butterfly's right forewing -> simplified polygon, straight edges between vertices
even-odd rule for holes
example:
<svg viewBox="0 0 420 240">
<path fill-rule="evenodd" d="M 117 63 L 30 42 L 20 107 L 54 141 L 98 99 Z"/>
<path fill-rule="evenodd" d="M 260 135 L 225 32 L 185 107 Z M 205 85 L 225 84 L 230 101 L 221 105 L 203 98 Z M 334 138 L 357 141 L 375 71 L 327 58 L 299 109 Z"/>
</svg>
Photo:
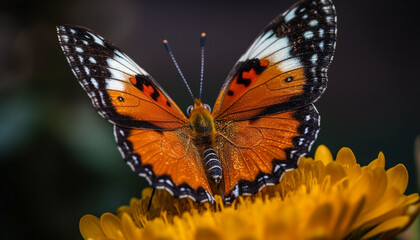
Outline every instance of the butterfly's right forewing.
<svg viewBox="0 0 420 240">
<path fill-rule="evenodd" d="M 332 59 L 335 49 L 337 25 L 334 4 L 329 0 L 304 0 L 297 3 L 275 18 L 260 34 L 238 61 L 227 78 L 216 101 L 213 114 L 216 119 L 235 120 L 243 120 L 287 111 L 306 106 L 316 101 L 325 90 L 327 83 L 327 70 Z"/>
</svg>

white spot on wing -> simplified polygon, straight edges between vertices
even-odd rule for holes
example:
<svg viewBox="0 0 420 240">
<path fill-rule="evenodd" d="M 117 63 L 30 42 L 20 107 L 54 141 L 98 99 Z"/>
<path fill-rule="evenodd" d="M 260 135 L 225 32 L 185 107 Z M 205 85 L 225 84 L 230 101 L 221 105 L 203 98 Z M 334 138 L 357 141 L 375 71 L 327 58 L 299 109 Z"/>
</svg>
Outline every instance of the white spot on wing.
<svg viewBox="0 0 420 240">
<path fill-rule="evenodd" d="M 317 54 L 314 54 L 312 55 L 310 61 L 311 59 L 312 64 L 316 64 L 318 60 L 318 58 Z"/>
<path fill-rule="evenodd" d="M 135 75 L 139 72 L 134 69 L 133 68 L 132 64 L 124 58 L 120 57 L 121 56 L 114 55 L 114 58 L 112 59 L 108 59 L 107 61 L 110 67 L 121 70 L 122 71 L 128 73 L 132 75 Z"/>
<path fill-rule="evenodd" d="M 133 172 L 134 170 L 135 172 L 135 167 L 133 165 L 130 161 L 127 161 L 127 163 Z"/>
<path fill-rule="evenodd" d="M 297 7 L 296 7 L 292 9 L 284 16 L 284 21 L 287 23 L 288 22 L 297 16 L 296 15 L 295 13 L 297 9 Z"/>
<path fill-rule="evenodd" d="M 111 74 L 112 78 L 126 81 L 128 80 L 130 76 L 134 76 L 138 74 L 138 72 L 134 71 L 126 66 L 127 64 L 128 66 L 127 61 L 125 61 L 121 58 L 115 55 L 114 59 L 107 59 L 107 63 L 109 67 L 109 69 L 108 69 Z"/>
<path fill-rule="evenodd" d="M 61 37 L 60 37 L 63 41 L 67 43 L 69 41 L 69 37 L 66 35 L 61 35 Z"/>
<path fill-rule="evenodd" d="M 248 59 L 250 54 L 253 53 L 254 53 L 254 49 L 257 47 L 273 34 L 275 33 L 271 30 L 258 37 L 254 42 L 248 49 L 241 57 L 238 61 L 242 62 L 247 60 Z"/>
<path fill-rule="evenodd" d="M 319 44 L 319 46 L 322 52 L 323 50 L 324 52 L 324 43 L 322 40 Z"/>
<path fill-rule="evenodd" d="M 98 88 L 99 86 L 98 82 L 95 78 L 91 78 L 90 80 L 92 84 L 95 88 Z"/>
<path fill-rule="evenodd" d="M 90 69 L 86 66 L 84 66 L 84 69 L 87 75 L 90 75 Z"/>
<path fill-rule="evenodd" d="M 110 79 L 106 79 L 106 88 L 110 90 L 125 91 L 125 86 L 124 82 L 118 80 Z"/>
<path fill-rule="evenodd" d="M 280 62 L 277 66 L 281 69 L 281 71 L 285 72 L 297 69 L 303 67 L 299 58 L 291 58 Z"/>
<path fill-rule="evenodd" d="M 322 28 L 320 28 L 318 32 L 320 38 L 323 38 L 324 36 L 324 29 Z"/>
<path fill-rule="evenodd" d="M 309 24 L 309 25 L 313 27 L 318 25 L 318 20 L 314 19 L 310 21 Z"/>
<path fill-rule="evenodd" d="M 306 31 L 304 34 L 305 39 L 310 39 L 314 37 L 314 35 L 312 31 Z"/>
<path fill-rule="evenodd" d="M 232 193 L 235 197 L 239 196 L 239 189 L 238 185 L 239 184 L 235 185 L 234 190 L 233 188 Z"/>
<path fill-rule="evenodd" d="M 102 40 L 97 36 L 89 32 L 88 33 L 93 37 L 94 41 L 95 42 L 100 45 L 103 46 L 104 46 L 104 44 L 103 40 Z"/>
<path fill-rule="evenodd" d="M 277 39 L 277 41 L 258 55 L 257 57 L 262 58 L 266 57 L 271 54 L 274 54 L 269 57 L 269 60 L 271 60 L 271 62 L 277 62 L 290 56 L 291 45 L 289 48 L 289 39 L 286 37 L 282 37 L 284 38 Z"/>
<path fill-rule="evenodd" d="M 96 64 L 97 63 L 95 59 L 93 57 L 89 57 L 89 61 L 94 64 Z"/>
<path fill-rule="evenodd" d="M 291 46 L 284 48 L 280 50 L 279 50 L 272 55 L 266 58 L 270 61 L 270 62 L 275 63 L 279 62 L 284 61 L 284 60 L 292 57 L 290 53 L 290 52 L 292 48 Z"/>
<path fill-rule="evenodd" d="M 124 53 L 121 52 L 117 50 L 115 50 L 114 53 L 115 53 L 114 57 L 115 61 L 117 61 L 121 64 L 130 69 L 131 71 L 137 73 L 133 75 L 135 75 L 138 73 L 142 74 L 143 75 L 149 75 L 145 70 L 140 67 L 129 57 Z"/>
<path fill-rule="evenodd" d="M 87 80 L 85 79 L 81 79 L 83 80 L 80 80 L 81 85 L 84 87 L 88 84 Z"/>
<path fill-rule="evenodd" d="M 327 22 L 334 22 L 334 17 L 332 16 L 326 16 L 326 18 L 325 18 Z"/>
<path fill-rule="evenodd" d="M 77 52 L 82 53 L 84 52 L 82 48 L 81 47 L 77 47 L 76 45 L 75 49 Z"/>
<path fill-rule="evenodd" d="M 277 50 L 284 47 L 287 46 L 288 42 L 286 38 L 286 46 L 285 44 L 284 46 L 285 42 L 283 40 L 279 40 L 276 35 L 274 35 L 272 36 L 260 44 L 254 49 L 252 54 L 248 57 L 251 59 L 257 57 L 261 59 L 265 56 L 266 56 L 273 53 Z"/>
<path fill-rule="evenodd" d="M 127 81 L 131 75 L 129 75 L 125 73 L 115 69 L 108 69 L 111 74 L 111 78 L 116 79 L 123 81 Z"/>
<path fill-rule="evenodd" d="M 100 96 L 101 97 L 99 97 L 101 101 L 103 106 L 107 106 L 106 99 L 107 99 L 109 98 L 105 98 L 104 93 L 102 91 L 98 91 Z"/>
</svg>

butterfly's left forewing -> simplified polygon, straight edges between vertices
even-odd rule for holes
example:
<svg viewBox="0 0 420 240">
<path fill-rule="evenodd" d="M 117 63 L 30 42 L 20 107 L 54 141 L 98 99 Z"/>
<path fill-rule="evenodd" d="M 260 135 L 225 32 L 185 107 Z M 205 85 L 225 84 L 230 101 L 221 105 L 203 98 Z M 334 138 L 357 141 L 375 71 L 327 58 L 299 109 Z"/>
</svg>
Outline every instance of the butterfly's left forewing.
<svg viewBox="0 0 420 240">
<path fill-rule="evenodd" d="M 110 42 L 91 30 L 80 26 L 58 26 L 57 31 L 60 45 L 65 55 L 74 74 L 91 99 L 94 106 L 102 116 L 112 123 L 120 126 L 133 128 L 156 129 L 175 129 L 184 126 L 188 120 L 172 99 L 168 96 L 154 79 L 144 70 L 137 65 L 132 59 Z"/>
</svg>

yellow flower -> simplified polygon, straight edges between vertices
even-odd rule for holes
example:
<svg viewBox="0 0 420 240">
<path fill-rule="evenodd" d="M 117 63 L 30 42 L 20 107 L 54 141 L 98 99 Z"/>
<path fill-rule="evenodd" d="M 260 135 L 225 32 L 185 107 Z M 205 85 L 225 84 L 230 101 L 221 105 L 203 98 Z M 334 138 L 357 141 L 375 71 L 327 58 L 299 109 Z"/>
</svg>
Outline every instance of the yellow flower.
<svg viewBox="0 0 420 240">
<path fill-rule="evenodd" d="M 419 213 L 419 194 L 404 195 L 408 182 L 408 172 L 402 163 L 385 171 L 385 159 L 382 153 L 367 166 L 362 167 L 358 164 L 351 150 L 347 148 L 342 148 L 334 161 L 330 151 L 324 146 L 320 146 L 316 151 L 314 159 L 302 157 L 296 170 L 285 173 L 279 185 L 268 187 L 253 197 L 240 197 L 232 205 L 224 205 L 221 198 L 216 198 L 216 205 L 195 203 L 188 199 L 176 199 L 164 190 L 157 190 L 152 202 L 151 209 L 147 212 L 147 207 L 151 194 L 151 188 L 143 190 L 142 199 L 132 199 L 129 206 L 119 207 L 117 214 L 105 213 L 99 218 L 92 215 L 85 215 L 80 221 L 80 230 L 84 239 L 195 239 L 199 240 L 212 239 L 365 239 L 373 237 L 388 239 L 403 231 L 415 220 Z"/>
</svg>

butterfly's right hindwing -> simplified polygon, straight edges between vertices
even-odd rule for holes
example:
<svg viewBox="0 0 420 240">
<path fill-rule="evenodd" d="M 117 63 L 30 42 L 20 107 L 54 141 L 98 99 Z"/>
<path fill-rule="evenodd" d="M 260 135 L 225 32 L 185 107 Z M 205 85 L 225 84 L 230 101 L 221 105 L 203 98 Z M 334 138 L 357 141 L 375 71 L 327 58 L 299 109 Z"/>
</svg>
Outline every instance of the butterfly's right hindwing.
<svg viewBox="0 0 420 240">
<path fill-rule="evenodd" d="M 166 129 L 175 129 L 185 125 L 188 120 L 179 108 L 150 75 L 136 64 L 133 60 L 111 43 L 97 34 L 87 28 L 75 26 L 58 26 L 57 31 L 60 45 L 66 57 L 73 72 L 91 99 L 94 106 L 102 116 L 114 124 L 124 127 L 132 128 L 153 129 L 163 130 Z"/>
</svg>

